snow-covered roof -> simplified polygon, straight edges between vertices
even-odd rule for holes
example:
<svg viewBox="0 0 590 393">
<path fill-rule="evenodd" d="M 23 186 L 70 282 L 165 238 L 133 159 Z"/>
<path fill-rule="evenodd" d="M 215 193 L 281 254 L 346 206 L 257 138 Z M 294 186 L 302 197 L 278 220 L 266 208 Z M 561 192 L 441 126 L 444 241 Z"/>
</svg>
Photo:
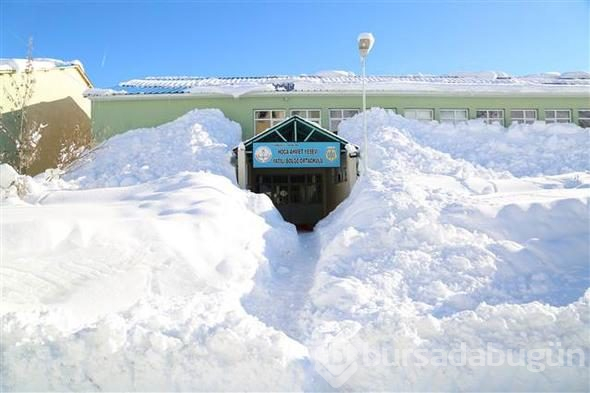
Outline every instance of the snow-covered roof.
<svg viewBox="0 0 590 393">
<path fill-rule="evenodd" d="M 113 89 L 90 89 L 85 94 L 90 97 L 133 95 L 175 94 L 190 95 L 227 95 L 236 97 L 246 94 L 307 93 L 320 93 L 325 94 L 334 93 L 359 92 L 362 88 L 362 78 L 353 73 L 341 71 L 324 71 L 313 75 L 245 77 L 205 77 L 175 76 L 147 77 L 123 82 Z M 524 76 L 510 76 L 506 73 L 489 71 L 476 73 L 458 73 L 443 75 L 432 75 L 368 76 L 366 80 L 367 91 L 375 94 L 382 93 L 494 93 L 505 94 L 520 93 L 575 94 L 590 95 L 590 72 L 547 73 Z"/>
<path fill-rule="evenodd" d="M 82 64 L 79 60 L 66 61 L 52 58 L 34 58 L 32 61 L 32 66 L 34 70 L 48 70 L 57 68 L 74 67 L 74 66 L 78 67 L 84 72 L 84 68 Z M 13 72 L 24 71 L 27 66 L 28 59 L 22 58 L 0 58 L 0 72 Z"/>
</svg>

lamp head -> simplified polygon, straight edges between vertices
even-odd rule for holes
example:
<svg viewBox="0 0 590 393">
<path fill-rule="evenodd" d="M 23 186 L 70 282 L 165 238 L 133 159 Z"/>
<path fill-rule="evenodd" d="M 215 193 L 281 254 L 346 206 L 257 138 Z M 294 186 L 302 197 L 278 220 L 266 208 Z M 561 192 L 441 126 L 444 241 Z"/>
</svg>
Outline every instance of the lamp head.
<svg viewBox="0 0 590 393">
<path fill-rule="evenodd" d="M 359 34 L 357 41 L 358 41 L 358 45 L 359 53 L 362 58 L 366 57 L 370 51 L 373 45 L 375 40 L 373 35 L 370 33 L 365 33 L 367 32 Z"/>
</svg>

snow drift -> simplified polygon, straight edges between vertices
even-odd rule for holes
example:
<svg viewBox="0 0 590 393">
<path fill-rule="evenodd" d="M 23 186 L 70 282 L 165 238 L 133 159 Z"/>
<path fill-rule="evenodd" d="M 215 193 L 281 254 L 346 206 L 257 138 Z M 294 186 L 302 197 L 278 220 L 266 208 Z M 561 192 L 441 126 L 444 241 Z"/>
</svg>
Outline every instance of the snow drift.
<svg viewBox="0 0 590 393">
<path fill-rule="evenodd" d="M 418 143 L 449 154 L 454 158 L 461 159 L 498 171 L 508 171 L 517 176 L 554 175 L 590 169 L 590 128 L 579 128 L 574 124 L 547 124 L 540 122 L 531 125 L 513 124 L 508 129 L 498 124 L 487 125 L 481 120 L 473 120 L 456 124 L 432 122 L 419 122 L 402 117 L 391 112 L 387 113 L 382 110 L 374 109 L 368 117 L 368 129 L 373 130 L 382 126 L 384 121 L 396 128 L 402 133 L 410 136 Z M 340 126 L 340 133 L 350 135 L 359 124 L 355 122 L 343 122 Z"/>
<path fill-rule="evenodd" d="M 229 147 L 239 138 L 239 127 L 216 110 L 193 111 L 174 122 L 153 129 L 132 131 L 108 140 L 89 160 L 68 175 L 74 185 L 92 189 L 34 193 L 26 199 L 34 204 L 5 199 L 2 210 L 1 273 L 2 355 L 1 390 L 63 391 L 68 390 L 240 390 L 300 389 L 306 348 L 244 312 L 239 299 L 252 288 L 254 275 L 268 270 L 269 259 L 292 252 L 297 240 L 294 228 L 284 222 L 267 197 L 241 191 L 228 178 L 217 175 L 233 173 L 228 158 Z M 141 183 L 133 186 L 113 188 L 100 187 L 126 184 Z"/>
<path fill-rule="evenodd" d="M 4 212 L 2 245 L 2 351 L 3 355 L 2 390 L 170 390 L 199 390 L 236 389 L 261 390 L 295 388 L 301 382 L 303 347 L 280 332 L 268 327 L 245 313 L 240 304 L 240 297 L 251 289 L 255 272 L 266 269 L 269 254 L 278 257 L 291 249 L 296 237 L 293 227 L 284 223 L 267 198 L 241 191 L 225 178 L 205 173 L 185 173 L 138 186 L 97 190 L 56 192 L 46 197 L 41 206 L 32 205 Z"/>
<path fill-rule="evenodd" d="M 516 126 L 506 130 L 473 122 L 458 126 L 417 123 L 387 111 L 375 109 L 368 112 L 371 171 L 357 183 L 350 197 L 317 226 L 316 233 L 297 236 L 293 226 L 284 222 L 268 198 L 237 189 L 228 150 L 240 140 L 239 127 L 216 110 L 197 110 L 163 126 L 133 131 L 111 138 L 53 187 L 35 186 L 23 201 L 11 194 L 2 203 L 0 285 L 1 351 L 0 389 L 10 391 L 97 390 L 247 390 L 267 391 L 286 390 L 521 391 L 588 390 L 590 274 L 588 266 L 590 166 L 584 155 L 589 139 L 586 131 L 570 125 Z M 525 353 L 516 365 L 477 363 L 443 364 L 432 359 L 465 348 L 487 354 Z M 341 123 L 341 134 L 352 142 L 361 142 L 362 116 Z M 538 356 L 552 351 L 572 351 L 563 367 Z M 397 357 L 405 351 L 411 355 L 408 363 Z M 418 353 L 431 362 L 415 362 Z M 33 186 L 41 180 L 27 178 Z"/>
<path fill-rule="evenodd" d="M 73 168 L 65 178 L 74 181 L 84 188 L 127 186 L 137 184 L 186 171 L 206 171 L 234 179 L 234 170 L 229 164 L 231 149 L 241 141 L 241 128 L 238 124 L 225 118 L 222 112 L 216 109 L 192 110 L 176 120 L 157 127 L 129 131 L 111 138 L 98 147 L 91 156 Z"/>
<path fill-rule="evenodd" d="M 485 390 L 489 391 L 524 390 L 546 391 L 587 389 L 588 358 L 590 351 L 588 336 L 588 306 L 590 295 L 588 204 L 590 193 L 588 188 L 566 189 L 568 184 L 588 186 L 586 174 L 569 175 L 569 179 L 543 178 L 523 180 L 481 167 L 418 144 L 411 136 L 437 128 L 406 120 L 389 111 L 373 110 L 369 112 L 370 174 L 357 184 L 350 197 L 317 227 L 321 250 L 304 322 L 308 345 L 319 347 L 344 338 L 345 347 L 354 345 L 358 353 L 370 353 L 374 358 L 354 358 L 358 370 L 345 382 L 351 390 Z M 533 371 L 527 361 L 518 367 L 462 364 L 456 366 L 410 363 L 404 366 L 384 362 L 383 354 L 402 350 L 433 355 L 458 350 L 462 343 L 472 350 L 528 351 L 554 348 L 559 345 L 585 355 L 586 360 L 571 367 L 554 367 Z M 362 140 L 362 115 L 341 124 L 341 135 L 355 143 Z M 505 169 L 512 169 L 510 155 L 504 155 Z M 325 365 L 325 359 L 312 357 L 313 363 Z M 457 136 L 462 128 L 445 127 Z M 524 130 L 528 136 L 535 131 L 534 126 Z M 475 163 L 486 163 L 482 160 L 475 154 Z M 581 161 L 576 164 L 587 170 L 588 166 Z M 549 173 L 562 167 L 556 163 Z M 430 138 L 437 140 L 437 130 Z"/>
</svg>

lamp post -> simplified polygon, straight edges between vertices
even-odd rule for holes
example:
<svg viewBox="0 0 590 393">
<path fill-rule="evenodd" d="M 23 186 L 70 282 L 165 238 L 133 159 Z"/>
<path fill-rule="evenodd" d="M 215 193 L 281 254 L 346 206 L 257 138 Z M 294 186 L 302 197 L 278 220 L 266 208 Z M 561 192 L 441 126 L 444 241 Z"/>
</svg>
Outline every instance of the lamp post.
<svg viewBox="0 0 590 393">
<path fill-rule="evenodd" d="M 364 33 L 359 34 L 357 41 L 361 61 L 362 77 L 362 97 L 363 119 L 364 148 L 363 151 L 363 165 L 364 173 L 367 173 L 369 167 L 368 160 L 368 143 L 367 130 L 366 107 L 366 58 L 372 47 L 375 40 L 373 34 L 364 32 Z"/>
</svg>

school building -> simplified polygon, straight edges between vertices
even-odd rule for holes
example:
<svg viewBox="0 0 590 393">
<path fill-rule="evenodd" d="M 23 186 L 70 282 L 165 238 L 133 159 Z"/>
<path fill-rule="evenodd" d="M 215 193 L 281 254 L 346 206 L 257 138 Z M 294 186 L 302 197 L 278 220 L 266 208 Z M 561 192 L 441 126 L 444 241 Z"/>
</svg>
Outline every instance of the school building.
<svg viewBox="0 0 590 393">
<path fill-rule="evenodd" d="M 348 195 L 357 177 L 359 148 L 337 135 L 338 123 L 361 112 L 362 78 L 349 73 L 333 71 L 312 75 L 288 76 L 204 78 L 200 77 L 150 77 L 123 82 L 114 89 L 91 89 L 86 94 L 92 103 L 92 131 L 99 140 L 130 129 L 155 126 L 172 120 L 195 108 L 219 108 L 227 117 L 241 124 L 243 143 L 234 149 L 237 180 L 241 187 L 269 195 L 286 220 L 301 225 L 313 225 L 328 213 Z M 553 73 L 514 77 L 502 73 L 488 72 L 438 76 L 415 75 L 401 76 L 370 76 L 365 79 L 367 106 L 391 109 L 404 116 L 422 121 L 459 122 L 476 119 L 508 126 L 513 123 L 532 123 L 536 121 L 551 123 L 573 123 L 590 128 L 590 74 L 585 72 Z"/>
</svg>

